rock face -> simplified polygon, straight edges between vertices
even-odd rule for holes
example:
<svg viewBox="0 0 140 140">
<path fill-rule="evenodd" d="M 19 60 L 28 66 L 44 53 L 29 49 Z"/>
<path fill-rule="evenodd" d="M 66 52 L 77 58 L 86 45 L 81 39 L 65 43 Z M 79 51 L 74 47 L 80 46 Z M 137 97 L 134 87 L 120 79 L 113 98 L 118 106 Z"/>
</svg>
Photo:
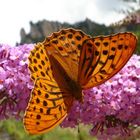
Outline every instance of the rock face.
<svg viewBox="0 0 140 140">
<path fill-rule="evenodd" d="M 123 32 L 128 31 L 135 32 L 140 30 L 140 24 L 137 25 L 131 24 L 119 27 L 112 27 L 114 26 L 106 27 L 108 26 L 98 24 L 94 22 L 87 18 L 83 21 L 75 23 L 76 24 L 63 23 L 51 21 L 43 20 L 36 23 L 30 22 L 30 32 L 28 33 L 27 34 L 23 28 L 20 31 L 21 40 L 19 44 L 30 43 L 34 43 L 42 41 L 48 36 L 49 36 L 54 32 L 58 31 L 63 28 L 71 28 L 80 29 L 86 33 L 92 36 L 103 35 L 107 35 L 112 33 Z"/>
<path fill-rule="evenodd" d="M 74 23 L 76 24 L 62 23 L 58 22 L 50 21 L 45 20 L 34 23 L 30 22 L 30 32 L 28 33 L 27 34 L 23 28 L 20 30 L 20 34 L 21 38 L 20 44 L 29 43 L 35 43 L 41 41 L 43 41 L 47 36 L 51 35 L 51 33 L 58 31 L 63 28 L 71 28 L 80 29 L 86 33 L 92 35 L 107 34 L 109 34 L 111 31 L 111 29 L 110 29 L 104 25 L 100 25 L 88 19 L 85 20 L 85 21 Z"/>
</svg>

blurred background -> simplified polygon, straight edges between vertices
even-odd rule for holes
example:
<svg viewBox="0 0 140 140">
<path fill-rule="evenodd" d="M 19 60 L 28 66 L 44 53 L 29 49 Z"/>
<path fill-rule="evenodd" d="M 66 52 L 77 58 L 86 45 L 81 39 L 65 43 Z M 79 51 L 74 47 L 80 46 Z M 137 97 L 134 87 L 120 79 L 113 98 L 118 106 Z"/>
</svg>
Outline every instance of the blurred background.
<svg viewBox="0 0 140 140">
<path fill-rule="evenodd" d="M 105 34 L 109 34 L 113 32 L 119 32 L 121 30 L 112 29 L 109 25 L 113 23 L 117 22 L 123 19 L 128 15 L 133 12 L 139 12 L 140 6 L 140 0 L 75 0 L 46 0 L 11 0 L 13 1 L 5 0 L 1 0 L 0 3 L 0 43 L 2 43 L 11 45 L 15 45 L 15 43 L 32 43 L 43 40 L 45 36 L 50 35 L 52 32 L 57 31 L 61 28 L 73 27 L 81 29 L 87 33 L 94 35 Z M 134 24 L 130 27 L 126 26 L 121 29 L 123 31 L 132 31 L 137 29 Z"/>
<path fill-rule="evenodd" d="M 140 37 L 140 0 L 66 0 L 10 0 L 1 0 L 0 3 L 0 44 L 8 44 L 12 46 L 28 43 L 35 43 L 39 41 L 43 41 L 45 37 L 51 34 L 52 32 L 57 31 L 63 28 L 67 28 L 71 27 L 73 28 L 80 29 L 86 33 L 93 36 L 100 35 L 105 35 L 119 32 L 130 31 L 136 34 L 140 40 Z M 88 132 L 90 126 L 85 127 L 85 126 L 80 125 L 80 134 L 77 128 L 73 129 L 62 129 L 58 127 L 51 132 L 46 135 L 45 134 L 38 136 L 30 136 L 25 133 L 22 122 L 14 119 L 8 119 L 0 122 L 0 140 L 48 140 L 59 140 L 57 139 L 66 140 L 92 140 L 97 139 L 90 136 Z M 137 130 L 130 140 L 139 140 L 140 136 L 140 130 Z M 140 54 L 140 41 L 136 51 L 137 54 Z M 116 138 L 116 139 L 122 139 L 120 138 Z"/>
</svg>

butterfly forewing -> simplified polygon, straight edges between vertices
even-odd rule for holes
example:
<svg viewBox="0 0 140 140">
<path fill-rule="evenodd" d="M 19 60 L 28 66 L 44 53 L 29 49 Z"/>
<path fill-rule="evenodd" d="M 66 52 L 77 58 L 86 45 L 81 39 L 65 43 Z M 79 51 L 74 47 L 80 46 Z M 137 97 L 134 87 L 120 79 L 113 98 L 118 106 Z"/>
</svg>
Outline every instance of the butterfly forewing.
<svg viewBox="0 0 140 140">
<path fill-rule="evenodd" d="M 78 73 L 78 68 L 80 55 L 80 51 L 83 43 L 86 39 L 90 38 L 89 36 L 85 34 L 81 31 L 80 30 L 68 29 L 64 29 L 59 32 L 55 33 L 54 32 L 50 38 L 49 36 L 49 42 L 47 38 L 43 43 L 45 49 L 48 55 L 52 55 L 57 59 L 68 74 L 73 80 L 77 81 Z"/>
<path fill-rule="evenodd" d="M 41 43 L 37 43 L 39 44 L 35 45 L 35 48 L 32 50 L 28 59 L 29 59 L 29 66 L 28 66 L 30 71 L 32 80 L 34 81 L 37 79 L 35 78 L 42 77 L 44 78 L 44 77 L 49 80 L 53 80 L 52 76 L 51 67 L 48 57 L 46 54 L 46 53 L 43 47 L 44 47 Z"/>
<path fill-rule="evenodd" d="M 64 29 L 58 32 L 53 33 L 50 37 L 47 37 L 43 43 L 44 46 L 47 46 L 47 48 L 50 52 L 51 53 L 59 53 L 59 55 L 60 55 L 67 58 L 68 56 L 73 62 L 74 60 L 76 64 L 77 63 L 79 62 L 80 52 L 82 45 L 84 41 L 85 40 L 89 38 L 90 38 L 90 36 L 86 34 L 79 30 L 75 30 L 71 28 L 69 29 Z"/>
<path fill-rule="evenodd" d="M 86 40 L 82 47 L 80 59 L 79 68 L 78 74 L 79 74 L 78 78 L 81 84 L 84 89 L 90 88 L 101 84 L 110 78 L 114 75 L 120 70 L 122 69 L 122 68 L 126 63 L 132 55 L 136 47 L 137 40 L 135 35 L 134 34 L 125 32 L 127 33 L 120 33 L 112 36 L 108 36 L 104 37 L 102 36 Z"/>
</svg>

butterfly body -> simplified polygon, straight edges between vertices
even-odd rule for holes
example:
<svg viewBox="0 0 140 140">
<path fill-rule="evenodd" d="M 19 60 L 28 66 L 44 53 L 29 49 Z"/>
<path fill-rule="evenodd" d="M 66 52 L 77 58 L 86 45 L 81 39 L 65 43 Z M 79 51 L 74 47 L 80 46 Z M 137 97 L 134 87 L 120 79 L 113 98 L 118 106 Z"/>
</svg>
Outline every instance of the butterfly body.
<svg viewBox="0 0 140 140">
<path fill-rule="evenodd" d="M 48 37 L 41 43 L 36 44 L 29 57 L 29 69 L 31 73 L 31 78 L 34 82 L 34 87 L 32 91 L 29 103 L 24 116 L 24 125 L 27 131 L 31 134 L 38 134 L 43 133 L 49 131 L 62 122 L 69 112 L 75 100 L 78 100 L 79 102 L 83 102 L 83 96 L 82 91 L 99 85 L 103 83 L 115 75 L 118 71 L 122 69 L 132 55 L 135 50 L 137 42 L 137 38 L 134 34 L 126 32 L 108 36 L 91 37 L 79 30 L 71 29 L 64 29 L 60 31 L 55 33 Z"/>
<path fill-rule="evenodd" d="M 68 74 L 60 63 L 56 58 L 55 60 L 55 56 L 54 58 L 52 54 L 51 56 L 49 56 L 50 61 L 52 68 L 52 72 L 54 77 L 60 88 L 63 92 L 65 92 L 70 93 L 68 94 L 72 97 L 70 98 L 74 98 L 79 101 L 82 101 L 83 97 L 82 99 L 82 88 L 80 84 L 78 82 L 76 78 L 76 77 L 72 79 L 71 77 L 73 77 L 70 75 L 68 75 Z M 72 72 L 73 76 L 75 75 L 77 74 L 73 73 Z"/>
</svg>

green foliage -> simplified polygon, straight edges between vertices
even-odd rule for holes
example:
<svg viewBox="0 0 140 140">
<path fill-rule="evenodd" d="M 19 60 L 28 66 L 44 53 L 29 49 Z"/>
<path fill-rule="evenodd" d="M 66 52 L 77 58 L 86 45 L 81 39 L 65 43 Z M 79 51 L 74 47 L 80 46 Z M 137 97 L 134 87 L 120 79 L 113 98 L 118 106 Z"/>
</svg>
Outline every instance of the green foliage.
<svg viewBox="0 0 140 140">
<path fill-rule="evenodd" d="M 134 33 L 136 34 L 138 38 L 138 42 L 137 46 L 136 53 L 140 55 L 140 26 L 139 29 Z"/>
<path fill-rule="evenodd" d="M 86 127 L 82 125 L 79 126 L 80 130 L 79 134 L 78 132 L 78 128 L 73 128 L 75 129 L 69 128 L 62 128 L 58 127 L 50 132 L 46 133 L 48 134 L 34 135 L 30 135 L 26 133 L 23 127 L 23 123 L 20 121 L 13 119 L 9 119 L 11 120 L 5 120 L 0 122 L 0 140 L 97 140 L 94 137 L 90 136 L 88 130 L 89 132 L 89 128 L 87 125 Z"/>
<path fill-rule="evenodd" d="M 127 26 L 127 31 L 135 33 L 137 35 L 138 41 L 136 50 L 136 54 L 140 55 L 140 24 L 135 25 L 131 24 Z"/>
<path fill-rule="evenodd" d="M 81 124 L 79 126 L 79 131 L 78 133 L 78 128 L 62 128 L 58 127 L 52 130 L 52 131 L 45 134 L 37 135 L 30 135 L 26 133 L 23 127 L 23 123 L 20 121 L 13 119 L 8 119 L 10 120 L 5 120 L 0 122 L 0 140 L 98 140 L 94 137 L 89 135 L 90 126 L 86 126 Z M 140 127 L 137 129 L 135 129 L 133 135 L 128 138 L 123 138 L 123 140 L 135 140 L 140 137 Z M 120 137 L 114 137 L 114 139 L 112 140 L 122 140 L 122 138 Z"/>
</svg>

